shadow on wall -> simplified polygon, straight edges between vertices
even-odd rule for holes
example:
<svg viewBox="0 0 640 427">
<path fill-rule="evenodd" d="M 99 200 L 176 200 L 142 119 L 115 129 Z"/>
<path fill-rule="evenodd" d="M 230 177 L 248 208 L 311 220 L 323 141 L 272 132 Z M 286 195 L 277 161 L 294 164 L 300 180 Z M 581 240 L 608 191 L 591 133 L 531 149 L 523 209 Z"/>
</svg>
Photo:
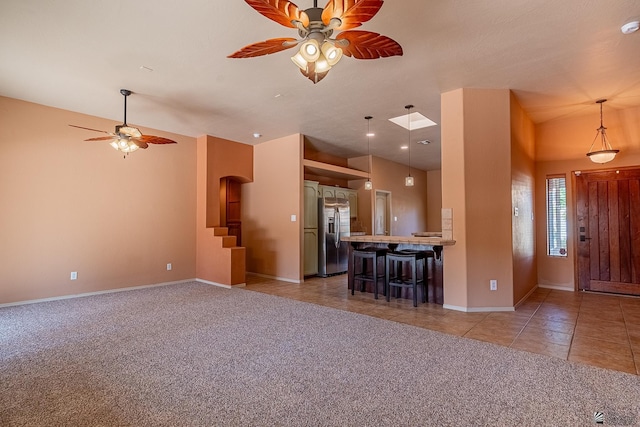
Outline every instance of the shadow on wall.
<svg viewBox="0 0 640 427">
<path fill-rule="evenodd" d="M 276 267 L 278 264 L 278 254 L 275 248 L 275 241 L 267 236 L 267 232 L 265 228 L 260 228 L 254 220 L 247 220 L 243 222 L 243 233 L 245 237 L 244 241 L 247 257 L 247 272 L 260 274 L 277 277 Z"/>
</svg>

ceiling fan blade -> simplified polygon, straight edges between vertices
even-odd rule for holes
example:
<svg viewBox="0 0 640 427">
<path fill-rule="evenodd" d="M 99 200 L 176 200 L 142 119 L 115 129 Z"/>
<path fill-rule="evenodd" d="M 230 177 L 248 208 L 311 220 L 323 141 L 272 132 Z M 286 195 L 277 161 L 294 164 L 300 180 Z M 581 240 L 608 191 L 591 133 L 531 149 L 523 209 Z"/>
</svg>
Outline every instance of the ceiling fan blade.
<svg viewBox="0 0 640 427">
<path fill-rule="evenodd" d="M 146 148 L 138 144 L 138 142 L 145 144 L 174 144 L 178 142 L 166 138 L 150 135 L 142 135 L 141 137 L 133 138 L 134 142 L 142 148 Z"/>
<path fill-rule="evenodd" d="M 343 22 L 340 26 L 335 28 L 335 30 L 345 30 L 357 27 L 363 23 L 368 21 L 375 16 L 382 6 L 383 0 L 329 0 L 322 13 L 322 20 L 325 25 L 329 25 L 331 18 L 338 18 Z"/>
<path fill-rule="evenodd" d="M 344 46 L 338 42 L 337 44 L 342 50 L 344 55 L 358 59 L 375 59 L 383 57 L 396 56 L 402 56 L 403 52 L 402 48 L 397 42 L 390 38 L 373 32 L 356 30 L 342 32 L 336 37 L 336 41 L 345 40 L 349 42 L 347 46 Z"/>
<path fill-rule="evenodd" d="M 289 1 L 275 0 L 246 0 L 244 1 L 261 14 L 266 17 L 286 27 L 297 28 L 297 26 L 291 22 L 296 20 L 301 22 L 306 28 L 309 24 L 309 19 L 306 13 L 293 3 Z"/>
<path fill-rule="evenodd" d="M 146 149 L 148 148 L 148 144 L 145 142 L 140 139 L 142 138 L 131 138 L 131 141 L 141 149 Z"/>
<path fill-rule="evenodd" d="M 117 138 L 113 136 L 109 136 L 105 137 L 99 137 L 86 139 L 83 141 L 101 141 L 116 140 Z"/>
<path fill-rule="evenodd" d="M 113 135 L 111 132 L 100 130 L 89 128 L 73 125 L 68 125 L 71 127 L 79 128 L 81 129 L 93 131 L 97 132 L 106 133 L 112 135 Z"/>
<path fill-rule="evenodd" d="M 330 70 L 325 71 L 320 73 L 316 73 L 315 70 L 315 63 L 309 63 L 307 66 L 306 70 L 304 70 L 300 69 L 300 70 L 304 76 L 305 76 L 309 79 L 315 84 L 322 80 L 328 73 Z"/>
<path fill-rule="evenodd" d="M 275 39 L 271 39 L 261 42 L 254 43 L 246 46 L 234 53 L 228 56 L 228 58 L 247 58 L 265 55 L 274 53 L 291 48 L 298 43 L 296 39 L 292 38 L 277 38 Z"/>
</svg>

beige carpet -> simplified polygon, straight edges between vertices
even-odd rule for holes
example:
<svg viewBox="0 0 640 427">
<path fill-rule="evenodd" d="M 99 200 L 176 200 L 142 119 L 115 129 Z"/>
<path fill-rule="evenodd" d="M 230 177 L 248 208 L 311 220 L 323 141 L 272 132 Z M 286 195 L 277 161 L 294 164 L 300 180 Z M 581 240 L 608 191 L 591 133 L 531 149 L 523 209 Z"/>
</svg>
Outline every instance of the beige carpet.
<svg viewBox="0 0 640 427">
<path fill-rule="evenodd" d="M 197 283 L 183 284 L 13 307 L 0 308 L 0 426 L 286 426 L 553 425 L 593 425 L 594 411 L 604 412 L 605 424 L 631 425 L 640 423 L 640 384 L 637 376 L 581 365 L 348 312 L 239 289 L 226 290 Z"/>
</svg>

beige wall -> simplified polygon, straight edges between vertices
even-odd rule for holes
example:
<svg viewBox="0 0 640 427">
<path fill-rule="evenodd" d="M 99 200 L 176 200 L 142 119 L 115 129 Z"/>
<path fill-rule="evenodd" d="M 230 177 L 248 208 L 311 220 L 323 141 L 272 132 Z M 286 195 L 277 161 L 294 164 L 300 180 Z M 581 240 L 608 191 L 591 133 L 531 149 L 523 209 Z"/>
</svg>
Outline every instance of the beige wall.
<svg viewBox="0 0 640 427">
<path fill-rule="evenodd" d="M 465 142 L 464 115 L 464 94 L 462 88 L 442 94 L 441 99 L 441 148 L 442 168 L 441 172 L 442 180 L 442 208 L 452 209 L 453 215 L 453 238 L 457 244 L 444 248 L 444 254 L 443 273 L 444 277 L 444 304 L 457 307 L 467 307 L 468 303 L 467 286 L 467 245 L 466 232 L 467 224 L 465 191 L 466 193 L 465 167 L 467 160 L 464 154 Z"/>
<path fill-rule="evenodd" d="M 359 219 L 368 234 L 373 234 L 373 214 L 375 207 L 375 194 L 376 190 L 391 192 L 391 234 L 396 236 L 409 235 L 413 232 L 427 230 L 428 212 L 428 176 L 427 172 L 411 168 L 411 173 L 415 180 L 415 187 L 404 187 L 404 180 L 410 170 L 407 166 L 373 156 L 364 156 L 349 159 L 348 166 L 355 169 L 367 171 L 370 166 L 373 189 L 369 191 L 364 189 L 365 180 L 355 180 L 349 181 L 349 187 L 358 190 L 358 213 Z M 393 221 L 393 217 L 397 217 L 397 221 Z"/>
<path fill-rule="evenodd" d="M 132 153 L 125 159 L 105 142 L 87 142 L 83 140 L 100 134 L 69 127 L 68 123 L 112 132 L 117 122 L 8 98 L 0 97 L 0 233 L 0 303 L 6 303 L 189 279 L 195 277 L 196 144 L 193 138 L 142 128 L 142 132 L 176 140 L 178 144 L 154 146 Z M 78 271 L 78 280 L 70 281 L 71 271 Z M 166 271 L 166 263 L 172 263 L 173 270 Z"/>
<path fill-rule="evenodd" d="M 612 162 L 602 165 L 598 165 L 590 161 L 585 155 L 596 133 L 599 122 L 599 110 L 595 109 L 594 114 L 542 123 L 535 126 L 536 138 L 536 156 L 539 160 L 536 164 L 536 216 L 537 266 L 538 284 L 542 286 L 555 287 L 570 290 L 575 290 L 574 268 L 575 258 L 575 215 L 573 203 L 574 197 L 572 172 L 579 170 L 600 170 L 620 168 L 640 165 L 640 108 L 633 108 L 618 110 L 608 109 L 605 103 L 604 121 L 609 139 L 614 148 L 622 150 Z M 546 256 L 546 176 L 564 174 L 567 180 L 568 218 L 568 237 L 567 258 Z M 553 158 L 557 151 L 557 159 Z"/>
<path fill-rule="evenodd" d="M 427 231 L 441 231 L 442 227 L 441 210 L 442 212 L 442 171 L 440 170 L 427 171 Z"/>
<path fill-rule="evenodd" d="M 303 168 L 302 164 L 303 152 L 303 137 L 299 134 L 262 143 L 254 146 L 254 182 L 242 186 L 242 226 L 243 244 L 247 249 L 247 271 L 297 282 L 303 280 L 302 251 Z M 292 223 L 290 215 L 296 215 L 296 221 Z"/>
<path fill-rule="evenodd" d="M 510 92 L 506 90 L 480 89 L 459 89 L 442 95 L 442 160 L 443 208 L 453 208 L 453 226 L 454 238 L 457 242 L 453 248 L 445 248 L 445 305 L 470 308 L 513 307 L 513 275 L 511 221 L 512 204 Z M 489 291 L 489 279 L 498 279 L 498 291 Z"/>
<path fill-rule="evenodd" d="M 523 110 L 513 94 L 510 96 L 511 116 L 511 168 L 512 182 L 511 189 L 512 209 L 513 273 L 513 303 L 516 304 L 525 298 L 537 285 L 535 226 L 534 204 L 535 182 L 535 139 L 534 126 L 532 122 Z"/>
<path fill-rule="evenodd" d="M 354 224 L 358 229 L 358 231 L 363 231 L 367 234 L 372 234 L 372 227 L 373 221 L 372 217 L 373 203 L 373 195 L 375 191 L 365 189 L 364 187 L 366 180 L 359 179 L 357 180 L 350 180 L 348 183 L 348 187 L 358 191 L 358 223 Z M 359 170 L 366 171 L 370 171 L 371 169 L 372 156 L 368 155 L 366 156 L 354 157 L 348 159 L 348 167 Z"/>
<path fill-rule="evenodd" d="M 374 195 L 376 190 L 387 191 L 391 193 L 391 235 L 400 236 L 408 236 L 417 231 L 427 231 L 427 172 L 415 169 L 411 169 L 411 174 L 414 178 L 416 184 L 412 187 L 406 187 L 404 183 L 409 171 L 409 167 L 382 158 L 372 157 L 372 168 L 371 173 L 373 186 L 372 195 Z M 370 224 L 366 224 L 369 229 L 373 230 L 373 219 Z M 373 200 L 371 209 L 373 213 Z"/>
</svg>

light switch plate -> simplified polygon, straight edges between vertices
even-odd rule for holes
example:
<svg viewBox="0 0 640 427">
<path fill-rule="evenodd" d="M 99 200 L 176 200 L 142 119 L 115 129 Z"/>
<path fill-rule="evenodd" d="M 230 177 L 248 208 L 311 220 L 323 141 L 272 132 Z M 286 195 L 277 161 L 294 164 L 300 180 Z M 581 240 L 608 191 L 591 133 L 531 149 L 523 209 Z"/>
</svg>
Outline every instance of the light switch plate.
<svg viewBox="0 0 640 427">
<path fill-rule="evenodd" d="M 291 222 L 295 222 L 297 221 L 297 217 L 294 213 L 292 216 L 291 214 Z"/>
</svg>

